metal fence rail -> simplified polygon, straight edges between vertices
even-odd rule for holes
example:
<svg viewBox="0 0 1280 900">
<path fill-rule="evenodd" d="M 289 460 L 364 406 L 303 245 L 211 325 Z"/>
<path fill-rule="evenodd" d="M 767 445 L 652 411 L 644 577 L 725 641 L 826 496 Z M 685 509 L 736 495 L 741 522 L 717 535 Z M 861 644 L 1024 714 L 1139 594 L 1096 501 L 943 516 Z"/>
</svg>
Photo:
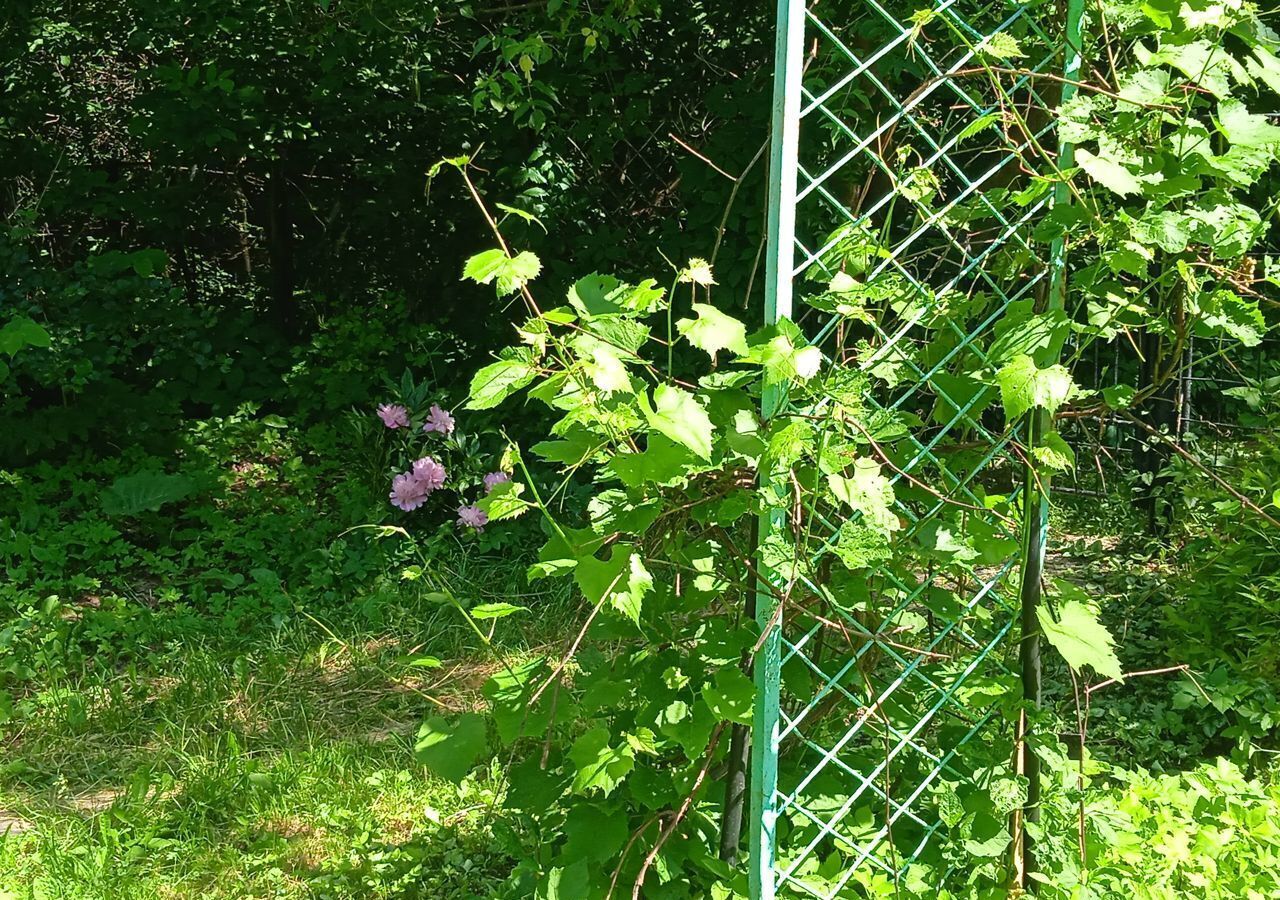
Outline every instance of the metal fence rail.
<svg viewBox="0 0 1280 900">
<path fill-rule="evenodd" d="M 983 878 L 994 884 L 1022 878 L 1026 865 L 1017 836 L 1036 781 L 1018 747 L 1024 690 L 1037 693 L 1034 641 L 1019 642 L 1020 616 L 1037 602 L 1046 510 L 1043 480 L 1028 474 L 1028 452 L 1043 424 L 1035 415 L 1006 423 L 990 374 L 1009 352 L 1015 325 L 1062 302 L 1062 247 L 1034 241 L 1032 230 L 1056 199 L 1051 182 L 1030 174 L 1061 159 L 1050 111 L 1061 101 L 1078 48 L 1079 2 L 1067 9 L 976 0 L 937 0 L 927 8 L 868 0 L 807 6 L 800 0 L 780 0 L 772 153 L 766 319 L 795 321 L 840 375 L 838 396 L 815 397 L 773 383 L 762 398 L 765 417 L 812 416 L 832 403 L 847 407 L 863 437 L 858 451 L 884 468 L 895 495 L 888 551 L 866 550 L 864 522 L 803 500 L 778 504 L 762 517 L 759 566 L 773 584 L 759 593 L 756 614 L 765 634 L 755 668 L 757 687 L 752 769 L 752 897 L 891 897 L 901 885 L 934 890 Z M 995 813 L 967 814 L 976 795 L 998 798 Z M 785 497 L 786 472 L 774 472 L 775 495 Z M 793 563 L 779 566 L 777 547 L 787 548 Z"/>
</svg>

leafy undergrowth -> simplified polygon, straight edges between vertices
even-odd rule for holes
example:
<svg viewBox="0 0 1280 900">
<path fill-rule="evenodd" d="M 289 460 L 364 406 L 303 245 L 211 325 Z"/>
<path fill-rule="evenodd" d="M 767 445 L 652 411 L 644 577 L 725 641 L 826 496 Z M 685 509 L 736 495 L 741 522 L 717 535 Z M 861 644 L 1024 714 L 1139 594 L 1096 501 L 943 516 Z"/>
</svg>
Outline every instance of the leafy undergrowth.
<svg viewBox="0 0 1280 900">
<path fill-rule="evenodd" d="M 0 558 L 7 576 L 0 589 L 0 898 L 492 897 L 515 864 L 504 844 L 494 840 L 499 769 L 481 768 L 460 787 L 436 778 L 414 760 L 415 733 L 425 716 L 473 710 L 496 663 L 459 617 L 399 574 L 410 552 L 405 538 L 377 525 L 401 521 L 385 502 L 384 473 L 357 420 L 337 412 L 313 427 L 246 406 L 232 416 L 189 421 L 173 431 L 169 455 L 136 448 L 119 455 L 42 464 L 0 472 Z M 430 539 L 435 566 L 470 604 L 516 601 L 538 612 L 493 623 L 492 643 L 513 661 L 560 639 L 576 610 L 563 589 L 526 585 L 527 541 L 518 528 L 465 537 L 445 528 Z"/>
</svg>

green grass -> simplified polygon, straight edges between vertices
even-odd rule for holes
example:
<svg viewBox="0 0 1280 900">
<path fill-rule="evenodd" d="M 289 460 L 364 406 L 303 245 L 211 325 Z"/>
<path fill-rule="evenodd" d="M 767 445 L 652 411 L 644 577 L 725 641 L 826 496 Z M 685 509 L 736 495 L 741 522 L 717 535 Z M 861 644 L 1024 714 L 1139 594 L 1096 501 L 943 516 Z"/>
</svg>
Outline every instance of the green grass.
<svg viewBox="0 0 1280 900">
<path fill-rule="evenodd" d="M 86 666 L 82 673 L 40 679 L 25 697 L 25 713 L 10 723 L 0 742 L 0 820 L 15 826 L 0 841 L 0 898 L 463 897 L 489 897 L 513 863 L 490 847 L 500 783 L 493 771 L 474 776 L 460 788 L 432 777 L 413 762 L 412 745 L 417 726 L 427 713 L 471 709 L 481 701 L 480 687 L 497 665 L 447 610 L 434 609 L 376 629 L 342 626 L 304 614 L 282 628 L 217 643 L 206 637 L 170 641 L 164 651 L 138 663 Z M 497 637 L 512 657 L 545 643 L 569 614 L 568 605 L 552 596 L 525 624 L 506 619 Z M 427 653 L 442 660 L 437 668 L 412 664 Z"/>
</svg>

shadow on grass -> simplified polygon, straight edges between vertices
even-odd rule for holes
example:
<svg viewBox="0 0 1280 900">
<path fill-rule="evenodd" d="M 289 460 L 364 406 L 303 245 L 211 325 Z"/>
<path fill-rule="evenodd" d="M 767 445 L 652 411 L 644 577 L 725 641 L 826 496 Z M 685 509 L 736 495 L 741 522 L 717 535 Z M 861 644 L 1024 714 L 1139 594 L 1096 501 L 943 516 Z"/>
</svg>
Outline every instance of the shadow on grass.
<svg viewBox="0 0 1280 900">
<path fill-rule="evenodd" d="M 0 814 L 21 826 L 0 843 L 0 874 L 0 889 L 10 877 L 65 896 L 472 896 L 428 891 L 448 872 L 480 897 L 512 866 L 487 836 L 496 802 L 493 773 L 479 773 L 461 789 L 433 778 L 414 763 L 412 747 L 417 726 L 426 715 L 471 710 L 483 702 L 480 688 L 501 663 L 468 642 L 446 611 L 436 611 L 408 628 L 353 632 L 307 617 L 256 640 L 194 641 L 120 671 L 98 667 L 75 678 L 52 679 L 27 696 L 28 712 L 0 739 Z M 509 659 L 533 653 L 537 642 L 513 625 L 505 637 Z M 439 665 L 422 665 L 427 655 L 440 659 Z"/>
</svg>

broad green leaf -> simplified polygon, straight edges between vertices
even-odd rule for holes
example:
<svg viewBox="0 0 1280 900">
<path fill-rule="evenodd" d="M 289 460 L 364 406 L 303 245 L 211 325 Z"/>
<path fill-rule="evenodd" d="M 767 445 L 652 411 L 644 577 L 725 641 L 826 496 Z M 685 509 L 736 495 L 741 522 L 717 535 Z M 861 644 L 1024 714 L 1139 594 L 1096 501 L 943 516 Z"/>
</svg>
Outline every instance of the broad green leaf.
<svg viewBox="0 0 1280 900">
<path fill-rule="evenodd" d="M 899 520 L 892 510 L 895 497 L 893 486 L 881 472 L 881 466 L 873 459 L 863 457 L 854 461 L 852 477 L 834 473 L 827 477 L 829 486 L 834 496 L 862 515 L 862 521 L 878 533 L 886 535 L 900 527 Z"/>
<path fill-rule="evenodd" d="M 751 725 L 755 689 L 754 684 L 740 669 L 730 666 L 720 670 L 715 677 L 714 683 L 703 685 L 702 695 L 708 706 L 718 719 L 746 725 Z"/>
<path fill-rule="evenodd" d="M 551 672 L 546 658 L 538 657 L 522 663 L 516 663 L 495 673 L 483 686 L 482 691 L 489 703 L 490 711 L 500 739 L 505 746 L 522 737 L 542 737 L 551 725 L 574 721 L 578 714 L 577 704 L 570 692 L 545 690 L 534 705 L 530 703 L 531 698 Z"/>
<path fill-rule="evenodd" d="M 1103 389 L 1102 394 L 1107 406 L 1115 410 L 1125 409 L 1131 404 L 1136 394 L 1136 389 L 1128 385 L 1113 385 Z"/>
<path fill-rule="evenodd" d="M 806 346 L 804 337 L 799 328 L 791 320 L 784 319 L 752 334 L 748 339 L 748 352 L 741 355 L 740 361 L 763 365 L 767 381 L 781 383 L 799 379 L 806 380 L 816 374 L 822 362 L 821 351 L 816 347 Z"/>
<path fill-rule="evenodd" d="M 606 726 L 598 725 L 580 736 L 574 743 L 568 754 L 576 769 L 572 786 L 575 792 L 584 794 L 598 791 L 605 796 L 609 795 L 634 767 L 635 750 L 624 738 L 617 747 L 611 745 L 611 736 Z"/>
<path fill-rule="evenodd" d="M 1038 361 L 1048 362 L 1057 355 L 1070 331 L 1070 324 L 1063 310 L 1051 310 L 1041 313 L 1035 312 L 1033 301 L 1014 301 L 993 328 L 995 336 L 987 353 L 987 358 L 996 364 L 1004 364 L 1019 355 L 1027 355 Z"/>
<path fill-rule="evenodd" d="M 813 378 L 819 371 L 823 358 L 820 348 L 813 346 L 807 346 L 797 350 L 792 357 L 792 362 L 797 378 L 803 381 Z"/>
<path fill-rule="evenodd" d="M 1265 319 L 1256 301 L 1247 300 L 1230 290 L 1219 290 L 1206 295 L 1201 295 L 1195 299 L 1194 310 L 1199 320 L 1196 331 L 1209 334 L 1221 333 L 1240 341 L 1246 348 L 1259 345 L 1266 331 Z"/>
<path fill-rule="evenodd" d="M 577 900 L 589 896 L 591 883 L 589 866 L 586 860 L 580 860 L 568 866 L 558 866 L 550 868 L 544 882 L 540 883 L 534 900 Z"/>
<path fill-rule="evenodd" d="M 1070 374 L 1064 366 L 1056 365 L 1040 369 L 1029 356 L 1023 355 L 1015 358 L 996 373 L 1007 418 L 1011 422 L 1034 408 L 1041 408 L 1052 414 L 1065 403 L 1071 393 L 1073 386 Z"/>
<path fill-rule="evenodd" d="M 1142 183 L 1125 165 L 1110 158 L 1101 157 L 1084 148 L 1077 148 L 1076 153 L 1076 162 L 1092 179 L 1122 197 L 1142 193 Z"/>
<path fill-rule="evenodd" d="M 614 393 L 631 391 L 630 377 L 625 366 L 613 351 L 601 343 L 592 348 L 590 360 L 584 365 L 589 378 L 602 393 L 609 395 Z"/>
<path fill-rule="evenodd" d="M 676 324 L 677 329 L 690 343 L 714 357 L 719 350 L 726 349 L 735 354 L 742 355 L 748 352 L 745 324 L 708 304 L 694 303 L 692 309 L 699 315 L 697 319 L 680 319 Z"/>
<path fill-rule="evenodd" d="M 929 379 L 937 397 L 931 419 L 939 425 L 947 425 L 963 414 L 962 422 L 977 422 L 983 410 L 995 399 L 996 390 L 993 386 L 969 376 L 938 372 Z"/>
<path fill-rule="evenodd" d="M 1280 59 L 1270 51 L 1262 47 L 1254 47 L 1253 52 L 1256 58 L 1247 62 L 1247 69 L 1251 75 L 1266 84 L 1274 92 L 1280 95 Z"/>
<path fill-rule="evenodd" d="M 644 566 L 642 558 L 625 545 L 616 545 L 611 548 L 609 559 L 603 560 L 590 556 L 579 559 L 575 571 L 575 580 L 587 601 L 593 605 L 607 603 L 638 625 L 643 598 L 653 589 L 653 578 Z"/>
<path fill-rule="evenodd" d="M 541 458 L 569 466 L 580 465 L 600 450 L 604 443 L 602 439 L 581 428 L 575 428 L 562 435 L 563 439 L 543 441 L 533 445 L 530 450 Z"/>
<path fill-rule="evenodd" d="M 592 274 L 580 279 L 570 288 L 568 298 L 571 305 L 584 317 L 624 314 L 646 314 L 662 306 L 665 292 L 651 278 L 637 285 L 629 285 L 610 275 Z"/>
<path fill-rule="evenodd" d="M 964 563 L 970 562 L 978 557 L 978 552 L 972 545 L 967 534 L 945 521 L 935 519 L 920 527 L 917 534 L 917 539 L 927 555 L 937 559 L 945 564 Z"/>
<path fill-rule="evenodd" d="M 610 605 L 638 626 L 644 596 L 652 590 L 654 582 L 652 576 L 645 567 L 639 554 L 632 554 L 629 561 L 629 576 L 625 590 L 614 592 L 610 598 Z"/>
<path fill-rule="evenodd" d="M 1131 110 L 1138 106 L 1164 103 L 1168 94 L 1169 74 L 1167 70 L 1159 69 L 1141 69 L 1127 72 L 1121 76 L 1118 94 L 1125 101 L 1116 105 L 1119 110 Z"/>
<path fill-rule="evenodd" d="M 113 516 L 133 516 L 144 511 L 154 511 L 166 504 L 186 498 L 195 490 L 195 482 L 185 476 L 152 472 L 143 472 L 119 478 L 102 495 L 103 512 Z"/>
<path fill-rule="evenodd" d="M 579 803 L 572 806 L 568 813 L 563 828 L 566 840 L 560 859 L 566 862 L 580 860 L 599 864 L 611 859 L 620 851 L 626 842 L 629 832 L 627 817 L 618 815 L 615 811 L 592 804 Z M 585 888 L 580 894 L 566 895 L 564 900 L 578 900 L 589 895 Z"/>
<path fill-rule="evenodd" d="M 1218 109 L 1218 126 L 1232 143 L 1248 147 L 1274 147 L 1280 144 L 1280 127 L 1271 124 L 1267 116 L 1249 112 L 1247 107 L 1240 101 L 1232 99 L 1222 102 Z"/>
<path fill-rule="evenodd" d="M 0 330 L 0 351 L 12 357 L 19 351 L 29 346 L 48 348 L 51 342 L 50 337 L 44 328 L 33 320 L 25 316 L 13 316 Z"/>
<path fill-rule="evenodd" d="M 512 257 L 500 249 L 492 249 L 470 257 L 464 266 L 462 277 L 480 284 L 494 284 L 499 295 L 504 296 L 518 290 L 538 275 L 541 269 L 541 264 L 537 256 L 528 251 L 523 251 Z"/>
<path fill-rule="evenodd" d="M 867 523 L 850 519 L 845 521 L 840 527 L 838 540 L 834 548 L 836 554 L 846 568 L 852 571 L 875 567 L 892 556 L 888 538 L 882 530 L 871 527 Z"/>
<path fill-rule="evenodd" d="M 1223 44 L 1204 40 L 1197 40 L 1184 43 L 1164 43 L 1154 53 L 1140 43 L 1135 46 L 1135 54 L 1139 62 L 1145 66 L 1169 65 L 1181 72 L 1188 80 L 1208 90 L 1219 98 L 1227 98 L 1231 92 L 1230 61 L 1228 52 Z M 1169 24 L 1162 26 L 1168 28 Z"/>
<path fill-rule="evenodd" d="M 668 485 L 686 479 L 692 471 L 702 468 L 702 464 L 685 445 L 676 443 L 660 434 L 649 434 L 646 449 L 639 453 L 618 453 L 608 462 L 608 469 L 617 475 L 621 482 L 630 487 L 640 487 L 646 484 Z"/>
<path fill-rule="evenodd" d="M 414 756 L 417 762 L 444 779 L 458 784 L 471 769 L 487 746 L 486 724 L 483 717 L 475 713 L 464 713 L 453 723 L 442 717 L 429 717 L 419 729 L 414 747 Z"/>
<path fill-rule="evenodd" d="M 1070 470 L 1075 464 L 1075 455 L 1073 450 L 1060 435 L 1055 432 L 1051 432 L 1043 436 L 1041 444 L 1032 449 L 1032 456 L 1045 467 L 1056 472 L 1062 472 Z"/>
<path fill-rule="evenodd" d="M 1097 612 L 1079 600 L 1071 599 L 1060 604 L 1056 620 L 1044 605 L 1036 609 L 1037 618 L 1045 638 L 1074 670 L 1079 671 L 1086 665 L 1106 678 L 1122 679 L 1122 670 L 1114 649 L 1114 638 L 1098 619 Z"/>
<path fill-rule="evenodd" d="M 517 357 L 500 360 L 479 370 L 472 379 L 466 408 L 477 410 L 489 409 L 496 406 L 508 397 L 527 385 L 536 377 L 538 370 L 530 361 Z"/>
<path fill-rule="evenodd" d="M 711 460 L 713 426 L 706 412 L 692 394 L 677 387 L 661 383 L 654 391 L 652 407 L 645 403 L 645 411 L 650 427 L 674 441 L 687 447 L 703 460 Z"/>
</svg>

